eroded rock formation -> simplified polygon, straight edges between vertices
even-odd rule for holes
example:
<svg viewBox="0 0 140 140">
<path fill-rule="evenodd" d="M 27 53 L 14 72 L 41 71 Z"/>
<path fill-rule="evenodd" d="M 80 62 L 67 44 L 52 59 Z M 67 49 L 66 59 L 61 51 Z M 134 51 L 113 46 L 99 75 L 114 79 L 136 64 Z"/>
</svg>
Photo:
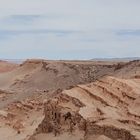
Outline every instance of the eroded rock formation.
<svg viewBox="0 0 140 140">
<path fill-rule="evenodd" d="M 99 137 L 104 136 L 110 139 L 115 140 L 140 140 L 140 115 L 138 111 L 140 109 L 139 106 L 133 108 L 138 102 L 138 97 L 140 96 L 139 91 L 139 85 L 138 87 L 140 81 L 137 79 L 131 79 L 127 80 L 111 77 L 106 77 L 90 84 L 84 85 L 80 85 L 72 89 L 63 91 L 63 92 L 58 94 L 50 100 L 46 102 L 45 107 L 45 117 L 44 119 L 37 129 L 35 133 L 34 138 L 41 133 L 47 133 L 45 134 L 53 133 L 53 135 L 58 137 L 64 133 L 68 133 L 76 135 L 80 133 L 82 135 L 82 139 L 89 140 L 95 137 Z M 99 140 L 103 140 L 100 137 Z"/>
</svg>

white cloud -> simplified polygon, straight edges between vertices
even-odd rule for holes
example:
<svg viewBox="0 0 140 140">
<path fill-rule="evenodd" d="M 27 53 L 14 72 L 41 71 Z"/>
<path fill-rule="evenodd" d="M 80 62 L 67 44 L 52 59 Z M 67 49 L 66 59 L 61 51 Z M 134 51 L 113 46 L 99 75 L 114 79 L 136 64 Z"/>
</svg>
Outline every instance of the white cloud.
<svg viewBox="0 0 140 140">
<path fill-rule="evenodd" d="M 140 56 L 140 34 L 135 34 L 135 31 L 139 31 L 140 27 L 140 20 L 139 16 L 140 10 L 140 0 L 119 0 L 115 1 L 111 0 L 48 0 L 26 0 L 22 1 L 16 0 L 0 0 L 0 56 L 12 58 L 17 57 L 33 57 L 60 58 L 64 59 L 69 58 L 79 58 L 106 57 Z M 123 36 L 117 33 L 121 31 L 126 32 Z M 131 35 L 127 36 L 126 30 L 130 31 Z M 73 32 L 70 34 L 64 34 L 67 32 Z M 10 52 L 13 51 L 13 54 Z M 60 33 L 59 35 L 58 30 Z"/>
</svg>

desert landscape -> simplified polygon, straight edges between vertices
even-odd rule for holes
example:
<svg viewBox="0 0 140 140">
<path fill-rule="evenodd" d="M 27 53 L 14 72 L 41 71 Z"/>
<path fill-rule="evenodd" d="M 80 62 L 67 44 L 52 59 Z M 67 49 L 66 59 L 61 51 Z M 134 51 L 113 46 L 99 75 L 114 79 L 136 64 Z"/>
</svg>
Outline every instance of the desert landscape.
<svg viewBox="0 0 140 140">
<path fill-rule="evenodd" d="M 88 61 L 60 61 L 37 59 L 29 59 L 20 64 L 13 63 L 4 61 L 0 61 L 0 140 L 140 140 L 140 60 L 127 61 L 98 61 L 92 60 Z"/>
<path fill-rule="evenodd" d="M 139 16 L 140 10 L 140 0 L 0 0 L 0 140 L 140 140 L 140 20 Z"/>
</svg>

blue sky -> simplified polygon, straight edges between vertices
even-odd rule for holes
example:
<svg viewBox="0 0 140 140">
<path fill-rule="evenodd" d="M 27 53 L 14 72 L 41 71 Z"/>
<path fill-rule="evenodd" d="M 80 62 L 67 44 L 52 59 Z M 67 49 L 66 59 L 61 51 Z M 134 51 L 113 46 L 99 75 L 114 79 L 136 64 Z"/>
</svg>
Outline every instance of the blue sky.
<svg viewBox="0 0 140 140">
<path fill-rule="evenodd" d="M 140 57 L 140 15 L 139 17 L 140 9 L 140 0 L 115 0 L 117 1 L 109 0 L 11 0 L 0 0 L 0 58 L 15 59 L 37 58 L 54 59 L 88 59 L 97 58 L 120 57 Z"/>
</svg>

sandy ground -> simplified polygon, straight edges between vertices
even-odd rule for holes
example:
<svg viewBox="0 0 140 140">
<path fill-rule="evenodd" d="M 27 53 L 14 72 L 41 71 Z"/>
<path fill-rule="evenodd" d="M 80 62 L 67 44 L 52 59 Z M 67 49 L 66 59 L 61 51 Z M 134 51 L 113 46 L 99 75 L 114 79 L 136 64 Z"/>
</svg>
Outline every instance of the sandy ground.
<svg viewBox="0 0 140 140">
<path fill-rule="evenodd" d="M 54 97 L 55 101 L 57 99 L 56 103 L 56 107 L 52 107 L 55 115 L 57 112 L 57 106 L 59 106 L 58 109 L 63 107 L 61 116 L 65 116 L 70 110 L 71 114 L 78 114 L 86 121 L 91 123 L 88 127 L 90 129 L 86 130 L 88 134 L 86 140 L 89 140 L 95 137 L 91 134 L 96 134 L 96 138 L 99 140 L 105 139 L 129 140 L 129 139 L 140 140 L 140 105 L 139 107 L 140 99 L 140 79 L 124 79 L 108 76 L 103 78 L 92 83 L 83 85 L 79 85 L 69 90 L 64 90 L 61 94 Z M 35 136 L 35 140 L 39 140 L 41 138 L 42 140 L 49 139 L 55 140 L 56 139 L 71 139 L 74 137 L 65 134 L 61 129 L 62 134 L 56 137 L 52 137 L 48 134 L 44 135 L 45 134 L 40 134 Z M 78 137 L 80 134 L 75 133 L 75 140 L 86 138 L 84 136 Z M 90 125 L 92 125 L 92 121 L 97 128 L 96 133 L 94 129 L 90 128 Z M 65 122 L 60 122 L 60 126 L 65 124 Z M 49 124 L 48 116 L 46 116 L 46 120 Z M 78 123 L 78 119 L 76 122 L 74 118 L 75 124 Z M 42 123 L 43 129 L 44 132 L 44 123 Z M 63 110 L 65 109 L 69 111 L 68 112 Z M 64 120 L 61 117 L 60 120 Z M 124 134 L 127 137 L 123 137 Z M 68 128 L 72 127 L 70 125 Z M 50 120 L 50 122 L 52 121 L 54 120 Z M 85 134 L 81 132 L 83 135 Z M 79 124 L 76 125 L 80 126 Z M 47 130 L 47 124 L 46 127 Z M 53 106 L 53 101 L 52 104 Z M 49 110 L 49 105 L 48 108 Z"/>
<path fill-rule="evenodd" d="M 0 61 L 0 73 L 3 73 L 11 71 L 17 68 L 18 66 L 18 65 L 14 63 L 10 63 L 5 61 Z"/>
<path fill-rule="evenodd" d="M 42 105 L 43 99 L 40 97 L 42 96 L 40 96 L 36 98 L 32 97 L 32 99 L 25 100 L 21 102 L 14 102 L 10 104 L 4 108 L 0 110 L 0 140 L 24 140 L 26 139 L 33 134 L 35 130 L 41 122 L 42 121 L 44 116 L 43 111 L 43 103 Z"/>
<path fill-rule="evenodd" d="M 85 120 L 94 121 L 100 126 L 112 126 L 116 128 L 128 130 L 128 131 L 137 136 L 138 140 L 140 139 L 140 69 L 140 62 L 135 61 L 127 63 L 121 63 L 121 65 L 117 65 L 117 62 L 113 62 L 73 61 L 56 61 L 34 60 L 29 60 L 20 65 L 12 64 L 5 62 L 0 62 L 0 140 L 28 140 L 29 137 L 32 136 L 39 124 L 41 124 L 44 117 L 44 104 L 48 99 L 52 98 L 59 93 L 63 94 L 75 100 L 67 103 L 62 102 L 58 105 L 71 109 L 73 111 L 77 111 Z M 63 133 L 55 138 L 53 133 L 47 134 L 41 133 L 35 136 L 35 140 L 79 140 L 83 140 L 83 133 L 76 129 L 76 133 L 72 135 L 68 133 Z M 97 140 L 113 140 L 112 138 L 103 134 L 99 135 L 93 135 L 88 137 L 88 140 L 96 139 Z M 78 101 L 85 105 L 79 108 L 72 102 Z"/>
</svg>

